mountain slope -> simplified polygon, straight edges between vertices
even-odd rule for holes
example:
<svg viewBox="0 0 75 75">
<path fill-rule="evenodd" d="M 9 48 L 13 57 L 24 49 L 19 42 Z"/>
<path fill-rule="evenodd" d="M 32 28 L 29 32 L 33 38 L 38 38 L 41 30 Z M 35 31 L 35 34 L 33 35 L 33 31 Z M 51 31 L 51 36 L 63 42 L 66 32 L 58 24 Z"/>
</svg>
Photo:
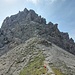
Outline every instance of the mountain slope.
<svg viewBox="0 0 75 75">
<path fill-rule="evenodd" d="M 44 61 L 48 62 L 49 67 L 51 68 L 54 74 L 61 75 L 75 75 L 75 56 L 67 52 L 59 47 L 48 41 L 42 38 L 39 38 L 35 37 L 33 38 L 32 38 L 28 40 L 27 40 L 25 44 L 20 44 L 22 45 L 17 46 L 11 50 L 0 57 L 0 75 L 28 75 L 26 74 L 30 75 L 28 74 L 33 75 L 31 74 L 35 75 L 37 74 L 39 75 L 48 73 L 46 69 L 42 66 L 44 66 L 43 62 L 44 64 Z M 51 75 L 51 72 L 48 74 Z"/>
<path fill-rule="evenodd" d="M 50 22 L 47 24 L 45 19 L 40 16 L 37 15 L 39 14 L 36 14 L 34 10 L 27 10 L 25 7 L 24 11 L 18 11 L 20 12 L 16 14 L 6 18 L 4 21 L 0 30 L 0 55 L 1 55 L 13 48 L 18 45 L 22 43 L 26 43 L 24 42 L 30 38 L 35 37 L 39 37 L 44 38 L 49 41 L 55 44 L 69 52 L 73 54 L 75 54 L 75 44 L 73 39 L 71 37 L 70 39 L 68 33 L 64 33 L 59 31 L 58 26 L 58 24 L 54 24 L 51 22 Z"/>
</svg>

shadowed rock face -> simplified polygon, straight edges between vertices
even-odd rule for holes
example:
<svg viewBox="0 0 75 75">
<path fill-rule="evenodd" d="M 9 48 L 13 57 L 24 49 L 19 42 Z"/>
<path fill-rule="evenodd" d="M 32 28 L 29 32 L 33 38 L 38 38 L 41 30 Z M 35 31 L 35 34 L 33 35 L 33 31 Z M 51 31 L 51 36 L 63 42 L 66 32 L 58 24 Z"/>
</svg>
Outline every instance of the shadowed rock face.
<svg viewBox="0 0 75 75">
<path fill-rule="evenodd" d="M 70 40 L 68 33 L 64 33 L 59 31 L 58 26 L 58 24 L 54 24 L 51 22 L 50 21 L 47 25 L 46 22 L 46 20 L 40 16 L 37 15 L 39 14 L 36 14 L 34 10 L 27 10 L 25 7 L 24 11 L 18 11 L 20 12 L 16 14 L 6 18 L 4 21 L 0 30 L 0 49 L 1 53 L 3 53 L 20 44 L 23 43 L 30 38 L 36 36 L 36 37 L 40 37 L 44 38 L 49 41 L 54 43 L 55 44 L 68 51 L 72 53 L 73 54 L 75 54 L 75 44 L 73 39 L 71 38 Z"/>
</svg>

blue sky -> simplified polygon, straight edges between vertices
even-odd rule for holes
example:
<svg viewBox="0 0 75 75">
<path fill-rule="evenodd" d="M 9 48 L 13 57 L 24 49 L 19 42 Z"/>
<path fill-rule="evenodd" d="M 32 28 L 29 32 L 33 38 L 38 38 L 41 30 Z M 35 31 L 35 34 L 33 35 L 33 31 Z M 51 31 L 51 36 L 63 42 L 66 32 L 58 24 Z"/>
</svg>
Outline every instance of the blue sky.
<svg viewBox="0 0 75 75">
<path fill-rule="evenodd" d="M 0 0 L 0 28 L 3 21 L 5 18 L 5 17 L 13 15 L 17 13 L 18 13 L 19 9 L 20 11 L 24 10 L 24 8 L 32 9 L 36 11 L 34 12 L 38 12 L 37 13 L 45 18 L 46 18 L 47 22 L 52 21 L 50 22 L 57 23 L 58 23 L 58 28 L 59 26 L 60 31 L 67 32 L 69 33 L 70 37 L 72 37 L 75 41 L 75 0 Z"/>
</svg>

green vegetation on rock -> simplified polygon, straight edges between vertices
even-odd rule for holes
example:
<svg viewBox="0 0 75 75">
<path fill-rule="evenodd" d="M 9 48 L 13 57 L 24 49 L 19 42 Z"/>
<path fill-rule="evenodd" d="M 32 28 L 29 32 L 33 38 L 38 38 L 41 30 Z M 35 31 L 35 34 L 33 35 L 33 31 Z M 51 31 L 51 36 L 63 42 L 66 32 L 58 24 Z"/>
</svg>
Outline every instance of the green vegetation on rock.
<svg viewBox="0 0 75 75">
<path fill-rule="evenodd" d="M 60 70 L 56 68 L 52 68 L 53 72 L 54 70 L 55 75 L 64 75 Z"/>
<path fill-rule="evenodd" d="M 28 65 L 24 67 L 22 71 L 21 71 L 19 75 L 39 75 L 43 74 L 52 75 L 49 73 L 47 74 L 47 71 L 49 71 L 45 68 L 44 68 L 43 64 L 44 66 L 44 62 L 43 62 L 45 59 L 41 51 L 40 53 L 39 51 L 38 55 L 35 56 L 33 60 L 31 59 L 28 64 Z M 53 71 L 55 74 L 56 75 L 64 75 L 59 69 L 52 67 L 51 67 Z"/>
<path fill-rule="evenodd" d="M 39 75 L 47 73 L 47 68 L 46 70 L 43 66 L 44 57 L 41 53 L 41 51 L 34 59 L 34 60 L 29 62 L 27 66 L 25 67 L 24 68 L 20 73 L 20 75 Z"/>
</svg>

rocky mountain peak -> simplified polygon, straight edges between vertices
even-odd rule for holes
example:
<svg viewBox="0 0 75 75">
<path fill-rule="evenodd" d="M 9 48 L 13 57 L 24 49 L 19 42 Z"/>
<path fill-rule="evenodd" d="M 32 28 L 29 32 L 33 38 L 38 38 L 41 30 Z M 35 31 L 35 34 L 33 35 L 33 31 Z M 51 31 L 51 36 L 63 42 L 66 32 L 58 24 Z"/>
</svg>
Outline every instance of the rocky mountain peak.
<svg viewBox="0 0 75 75">
<path fill-rule="evenodd" d="M 39 37 L 44 38 L 49 41 L 68 51 L 68 52 L 72 52 L 70 53 L 75 54 L 75 44 L 73 39 L 71 38 L 70 40 L 69 35 L 70 34 L 61 32 L 60 31 L 58 28 L 58 24 L 56 24 L 58 23 L 54 24 L 51 22 L 50 21 L 47 25 L 46 23 L 46 19 L 38 15 L 35 11 L 31 9 L 32 10 L 28 10 L 26 7 L 24 10 L 25 11 L 18 11 L 20 12 L 14 15 L 9 16 L 11 17 L 6 17 L 6 19 L 4 21 L 0 30 L 0 49 L 1 49 L 0 51 L 4 52 L 8 50 L 10 50 L 10 48 L 12 48 L 22 43 L 23 43 L 30 38 L 35 37 Z"/>
<path fill-rule="evenodd" d="M 23 22 L 21 23 L 26 22 L 32 21 L 42 24 L 46 24 L 46 20 L 40 16 L 37 16 L 39 15 L 35 13 L 35 11 L 30 9 L 29 11 L 26 7 L 24 10 L 25 11 L 18 11 L 20 12 L 16 14 L 9 17 L 6 17 L 6 18 L 3 23 L 1 28 L 5 30 L 8 29 L 10 28 L 8 27 L 11 27 L 15 22 L 15 24 L 18 23 Z"/>
<path fill-rule="evenodd" d="M 26 13 L 28 13 L 29 12 L 27 8 L 25 8 L 24 11 Z"/>
</svg>

